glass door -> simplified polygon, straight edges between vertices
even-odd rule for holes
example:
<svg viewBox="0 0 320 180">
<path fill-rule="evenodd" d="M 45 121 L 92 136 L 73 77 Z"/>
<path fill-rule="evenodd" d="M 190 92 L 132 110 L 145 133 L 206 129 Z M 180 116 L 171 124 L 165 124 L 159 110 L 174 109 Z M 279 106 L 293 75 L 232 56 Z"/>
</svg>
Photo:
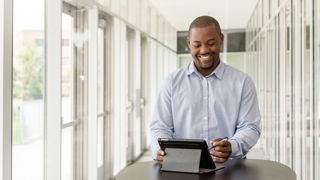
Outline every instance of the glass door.
<svg viewBox="0 0 320 180">
<path fill-rule="evenodd" d="M 84 155 L 85 139 L 83 135 L 85 130 L 85 123 L 87 115 L 87 72 L 87 43 L 85 25 L 86 20 L 85 16 L 86 11 L 74 7 L 66 3 L 63 4 L 62 23 L 62 43 L 61 66 L 61 147 L 61 180 L 69 180 L 82 179 L 85 175 L 84 167 L 85 161 Z"/>
</svg>

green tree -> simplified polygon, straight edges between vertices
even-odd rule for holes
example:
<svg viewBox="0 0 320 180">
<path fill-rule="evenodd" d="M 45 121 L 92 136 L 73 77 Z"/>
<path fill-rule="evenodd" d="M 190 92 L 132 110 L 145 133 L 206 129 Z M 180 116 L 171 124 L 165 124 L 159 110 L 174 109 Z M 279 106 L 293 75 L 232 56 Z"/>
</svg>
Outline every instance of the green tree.
<svg viewBox="0 0 320 180">
<path fill-rule="evenodd" d="M 15 59 L 13 69 L 13 94 L 14 98 L 22 99 L 24 100 L 39 99 L 43 98 L 43 94 L 44 86 L 43 82 L 44 78 L 44 63 L 43 56 L 38 53 L 36 47 L 29 47 L 24 50 L 18 55 L 17 59 Z"/>
</svg>

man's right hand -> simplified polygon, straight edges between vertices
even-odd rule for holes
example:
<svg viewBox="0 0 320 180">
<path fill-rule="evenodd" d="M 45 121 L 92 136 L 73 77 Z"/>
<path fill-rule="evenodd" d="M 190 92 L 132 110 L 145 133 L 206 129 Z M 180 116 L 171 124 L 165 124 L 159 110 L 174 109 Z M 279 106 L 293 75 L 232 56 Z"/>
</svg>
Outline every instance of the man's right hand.
<svg viewBox="0 0 320 180">
<path fill-rule="evenodd" d="M 157 151 L 157 159 L 156 160 L 160 163 L 162 164 L 165 154 L 166 155 L 165 151 L 164 151 L 160 149 Z"/>
</svg>

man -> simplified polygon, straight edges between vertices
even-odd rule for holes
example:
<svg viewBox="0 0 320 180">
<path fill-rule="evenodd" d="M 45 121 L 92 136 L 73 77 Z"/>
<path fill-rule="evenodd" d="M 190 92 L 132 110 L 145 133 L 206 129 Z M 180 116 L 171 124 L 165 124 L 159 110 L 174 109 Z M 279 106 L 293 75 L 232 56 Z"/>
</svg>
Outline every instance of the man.
<svg viewBox="0 0 320 180">
<path fill-rule="evenodd" d="M 152 156 L 157 161 L 162 162 L 166 153 L 160 149 L 157 140 L 159 138 L 180 138 L 205 139 L 212 148 L 210 153 L 216 163 L 222 163 L 230 158 L 237 159 L 244 158 L 246 154 L 256 143 L 260 135 L 260 115 L 255 87 L 251 79 L 243 73 L 223 63 L 220 59 L 220 47 L 223 43 L 224 36 L 221 32 L 219 23 L 213 18 L 209 16 L 200 16 L 193 21 L 189 27 L 188 44 L 193 58 L 193 62 L 171 74 L 166 81 L 159 94 L 156 105 L 156 109 L 150 124 Z"/>
</svg>

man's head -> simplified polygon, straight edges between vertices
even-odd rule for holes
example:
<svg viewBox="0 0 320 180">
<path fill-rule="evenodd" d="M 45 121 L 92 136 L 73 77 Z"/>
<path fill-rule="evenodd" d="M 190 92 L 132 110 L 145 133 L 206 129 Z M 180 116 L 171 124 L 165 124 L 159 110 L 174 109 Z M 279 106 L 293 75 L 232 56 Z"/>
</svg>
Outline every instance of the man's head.
<svg viewBox="0 0 320 180">
<path fill-rule="evenodd" d="M 193 60 L 198 70 L 202 75 L 207 76 L 216 68 L 220 61 L 219 52 L 220 54 L 220 46 L 222 45 L 224 37 L 221 31 L 219 23 L 213 18 L 209 16 L 201 16 L 197 18 L 190 24 L 188 38 L 188 45 L 190 49 Z"/>
</svg>

